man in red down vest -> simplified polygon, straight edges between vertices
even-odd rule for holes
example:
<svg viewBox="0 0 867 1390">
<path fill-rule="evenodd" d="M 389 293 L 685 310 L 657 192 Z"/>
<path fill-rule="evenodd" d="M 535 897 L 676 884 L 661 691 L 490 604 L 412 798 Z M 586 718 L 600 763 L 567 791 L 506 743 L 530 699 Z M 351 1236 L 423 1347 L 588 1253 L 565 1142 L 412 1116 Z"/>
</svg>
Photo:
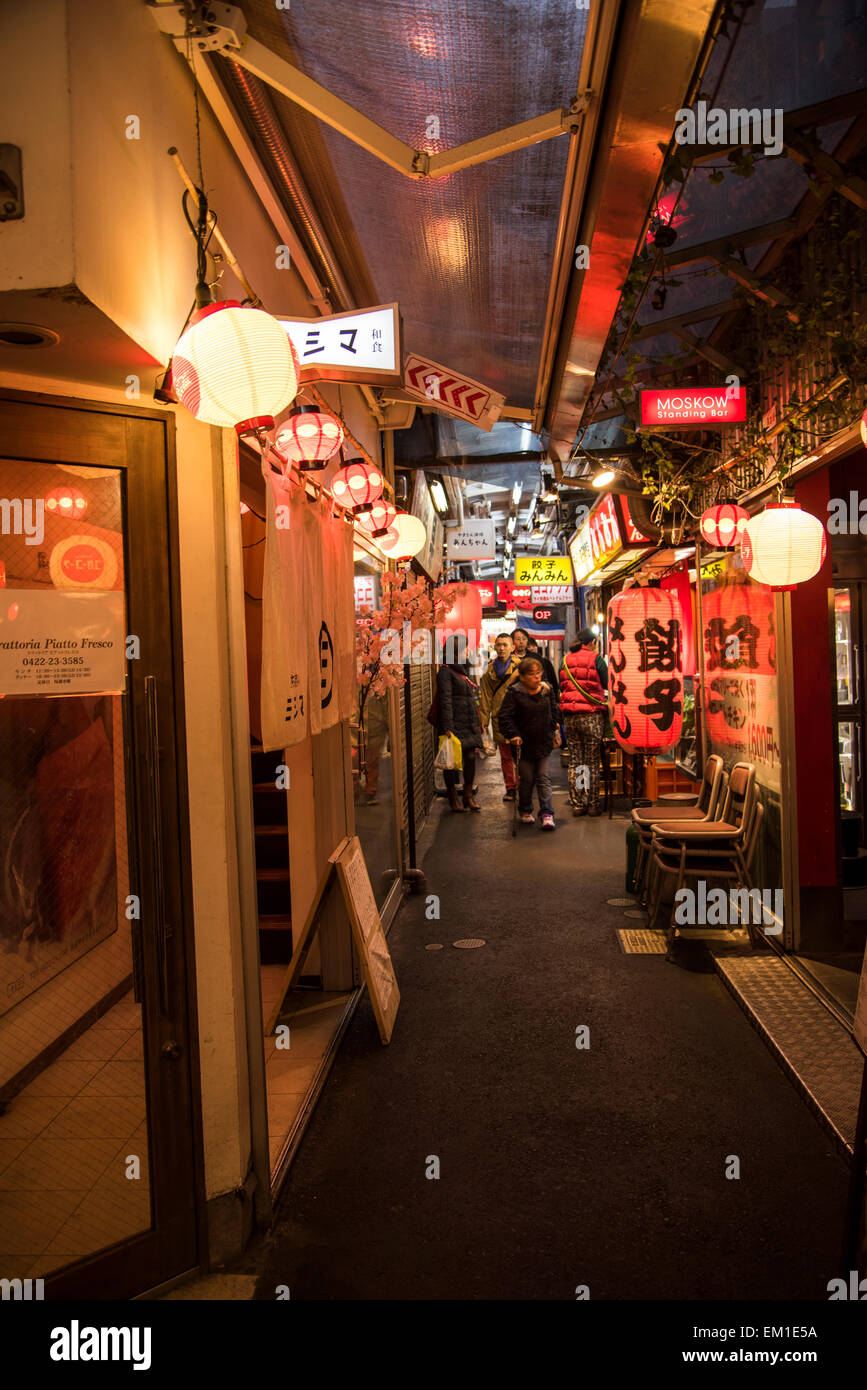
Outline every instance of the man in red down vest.
<svg viewBox="0 0 867 1390">
<path fill-rule="evenodd" d="M 598 639 L 589 627 L 580 631 L 564 658 L 559 674 L 561 711 L 564 719 L 568 760 L 569 795 L 573 816 L 598 816 L 601 812 L 600 785 L 601 745 L 604 732 L 608 679 L 607 665 L 598 651 Z"/>
</svg>

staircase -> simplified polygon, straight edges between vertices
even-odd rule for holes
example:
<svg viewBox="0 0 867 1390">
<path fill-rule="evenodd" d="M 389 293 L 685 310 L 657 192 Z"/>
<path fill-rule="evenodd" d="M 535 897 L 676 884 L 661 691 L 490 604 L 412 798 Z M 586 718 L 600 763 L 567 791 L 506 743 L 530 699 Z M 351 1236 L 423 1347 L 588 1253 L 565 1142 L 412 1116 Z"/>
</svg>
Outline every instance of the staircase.
<svg viewBox="0 0 867 1390">
<path fill-rule="evenodd" d="M 277 769 L 282 763 L 282 754 L 278 751 L 266 753 L 254 745 L 251 749 L 255 842 L 255 853 L 260 942 L 260 957 L 262 965 L 286 963 L 291 959 L 292 945 L 288 827 L 286 790 L 276 786 Z"/>
</svg>

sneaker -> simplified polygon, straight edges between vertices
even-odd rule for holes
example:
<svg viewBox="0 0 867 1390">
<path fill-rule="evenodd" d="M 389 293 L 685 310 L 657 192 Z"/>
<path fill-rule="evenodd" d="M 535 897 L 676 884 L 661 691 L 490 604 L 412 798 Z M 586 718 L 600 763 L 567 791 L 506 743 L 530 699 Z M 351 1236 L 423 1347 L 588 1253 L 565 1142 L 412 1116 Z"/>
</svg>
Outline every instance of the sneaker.
<svg viewBox="0 0 867 1390">
<path fill-rule="evenodd" d="M 541 818 L 541 829 L 547 831 L 553 831 L 555 828 L 555 819 L 553 814 L 543 814 Z"/>
<path fill-rule="evenodd" d="M 535 822 L 535 815 L 531 812 L 520 812 L 520 821 L 525 824 L 531 824 Z"/>
<path fill-rule="evenodd" d="M 366 797 L 365 806 L 375 806 L 380 805 L 376 794 L 372 794 Z"/>
<path fill-rule="evenodd" d="M 516 799 L 516 788 L 506 789 L 505 795 L 502 798 L 504 802 L 510 802 Z"/>
</svg>

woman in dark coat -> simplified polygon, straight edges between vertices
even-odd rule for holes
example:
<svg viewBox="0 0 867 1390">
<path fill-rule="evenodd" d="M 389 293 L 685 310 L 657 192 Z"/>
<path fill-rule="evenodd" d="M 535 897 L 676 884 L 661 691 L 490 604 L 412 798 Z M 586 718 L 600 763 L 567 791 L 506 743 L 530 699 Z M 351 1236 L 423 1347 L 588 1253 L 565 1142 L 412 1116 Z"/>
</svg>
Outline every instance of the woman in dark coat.
<svg viewBox="0 0 867 1390">
<path fill-rule="evenodd" d="M 459 774 L 456 770 L 444 772 L 450 806 L 453 812 L 462 812 L 466 808 L 479 812 L 481 808 L 473 796 L 476 759 L 476 752 L 484 747 L 478 709 L 479 687 L 470 677 L 466 661 L 466 640 L 460 634 L 455 637 L 455 661 L 440 667 L 437 676 L 438 732 L 440 736 L 454 734 L 461 742 L 463 777 L 463 806 L 459 801 L 457 789 Z"/>
</svg>

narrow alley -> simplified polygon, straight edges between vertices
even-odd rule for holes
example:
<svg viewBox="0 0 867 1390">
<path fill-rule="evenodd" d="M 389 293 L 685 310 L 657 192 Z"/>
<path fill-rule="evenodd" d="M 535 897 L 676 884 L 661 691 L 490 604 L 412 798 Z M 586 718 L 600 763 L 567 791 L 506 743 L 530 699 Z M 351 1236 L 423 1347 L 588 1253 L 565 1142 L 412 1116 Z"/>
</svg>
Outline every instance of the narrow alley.
<svg viewBox="0 0 867 1390">
<path fill-rule="evenodd" d="M 703 946 L 690 942 L 680 967 L 659 956 L 622 953 L 616 929 L 640 925 L 606 900 L 623 897 L 625 818 L 569 819 L 564 778 L 554 793 L 559 825 L 553 836 L 523 825 L 514 840 L 493 759 L 479 774 L 479 816 L 432 812 L 419 850 L 429 896 L 408 896 L 388 938 L 403 997 L 390 1047 L 380 1046 L 368 995 L 360 1003 L 285 1185 L 273 1230 L 258 1255 L 257 1298 L 273 1298 L 276 1285 L 289 1285 L 292 1299 L 573 1299 L 582 1284 L 592 1300 L 820 1299 L 837 1265 L 848 1174 L 841 1157 L 719 979 Z M 740 1179 L 725 1178 L 730 1155 L 740 1159 Z M 576 1028 L 589 1027 L 589 1048 L 576 1049 Z M 455 949 L 454 941 L 484 939 L 479 949 Z M 428 920 L 431 894 L 439 898 L 439 920 Z M 439 1160 L 439 1179 L 425 1177 L 433 1156 Z"/>
</svg>

